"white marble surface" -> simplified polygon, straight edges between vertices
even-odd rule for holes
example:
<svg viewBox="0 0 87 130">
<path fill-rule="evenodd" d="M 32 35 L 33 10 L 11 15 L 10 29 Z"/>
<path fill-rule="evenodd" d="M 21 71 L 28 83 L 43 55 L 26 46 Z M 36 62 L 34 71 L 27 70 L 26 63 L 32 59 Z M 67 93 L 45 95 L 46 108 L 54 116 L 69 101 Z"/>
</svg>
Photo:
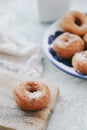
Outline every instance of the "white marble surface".
<svg viewBox="0 0 87 130">
<path fill-rule="evenodd" d="M 54 67 L 48 60 L 43 53 L 44 59 L 43 60 L 44 71 L 42 75 L 43 78 L 52 82 L 58 86 L 60 90 L 60 97 L 55 109 L 55 110 L 50 120 L 48 125 L 47 130 L 87 130 L 87 81 L 76 78 L 73 77 L 68 75 Z M 2 24 L 2 27 L 8 31 L 13 35 L 20 36 L 20 37 L 36 43 L 40 45 L 42 49 L 42 47 L 44 34 L 50 25 L 51 24 L 44 24 L 40 23 L 38 19 L 36 1 L 34 0 L 0 0 L 0 17 L 2 13 L 2 12 L 8 16 L 11 17 L 11 21 L 9 25 L 9 26 L 5 24 Z M 42 51 L 43 52 L 43 48 Z"/>
</svg>

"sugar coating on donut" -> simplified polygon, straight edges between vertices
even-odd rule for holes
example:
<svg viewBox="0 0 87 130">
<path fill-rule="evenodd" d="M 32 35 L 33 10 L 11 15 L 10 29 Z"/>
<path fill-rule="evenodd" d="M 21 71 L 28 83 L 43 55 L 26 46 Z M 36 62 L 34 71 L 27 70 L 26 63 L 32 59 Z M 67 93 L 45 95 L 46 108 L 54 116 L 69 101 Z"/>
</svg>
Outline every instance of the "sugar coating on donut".
<svg viewBox="0 0 87 130">
<path fill-rule="evenodd" d="M 83 38 L 85 45 L 85 49 L 87 49 L 87 33 L 86 33 Z"/>
<path fill-rule="evenodd" d="M 83 51 L 84 49 L 84 43 L 82 39 L 78 36 L 77 35 L 66 32 L 62 34 L 54 40 L 53 45 L 53 49 L 56 53 L 57 55 L 64 59 L 68 59 L 72 58 L 73 55 L 77 52 Z"/>
<path fill-rule="evenodd" d="M 61 19 L 61 27 L 65 30 L 63 31 L 67 31 L 77 35 L 82 36 L 86 33 L 87 33 L 87 17 L 84 13 L 77 11 L 70 11 L 70 12 L 64 15 Z"/>
<path fill-rule="evenodd" d="M 24 82 L 19 84 L 19 85 L 14 88 L 13 95 L 14 99 L 16 103 L 21 109 L 28 110 L 37 110 L 42 109 L 46 107 L 50 100 L 50 91 L 47 85 L 47 84 L 41 82 L 31 81 L 27 81 L 29 82 Z"/>
<path fill-rule="evenodd" d="M 27 92 L 28 95 L 30 99 L 36 98 L 40 98 L 41 94 L 41 92 L 40 91 L 36 91 L 36 92 L 31 93 L 33 92 Z"/>
<path fill-rule="evenodd" d="M 78 41 L 78 36 L 73 34 L 71 34 L 67 32 L 65 33 L 58 38 L 58 45 L 59 45 L 64 48 L 64 47 L 69 46 L 71 45 L 69 44 L 73 44 L 71 43 L 75 41 L 75 43 L 77 39 Z"/>
<path fill-rule="evenodd" d="M 81 61 L 84 61 L 85 60 L 86 62 L 87 58 L 87 52 L 83 51 L 84 52 L 76 53 L 75 55 L 77 58 L 78 59 Z"/>
<path fill-rule="evenodd" d="M 78 72 L 82 73 L 83 74 L 87 74 L 87 51 L 83 51 L 78 53 L 77 53 L 73 56 L 72 61 L 72 65 L 77 71 Z"/>
</svg>

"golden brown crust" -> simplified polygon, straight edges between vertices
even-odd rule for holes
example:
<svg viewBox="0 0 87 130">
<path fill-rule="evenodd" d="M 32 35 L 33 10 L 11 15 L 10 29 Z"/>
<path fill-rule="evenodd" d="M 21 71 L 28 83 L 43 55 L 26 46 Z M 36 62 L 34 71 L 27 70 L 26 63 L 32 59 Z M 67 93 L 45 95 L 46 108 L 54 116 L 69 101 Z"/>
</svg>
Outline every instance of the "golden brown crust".
<svg viewBox="0 0 87 130">
<path fill-rule="evenodd" d="M 84 47 L 84 43 L 82 39 L 78 36 L 67 32 L 66 32 L 62 34 L 58 37 L 57 37 L 53 43 L 53 49 L 56 53 L 58 55 L 62 58 L 64 59 L 68 59 L 72 58 L 73 55 L 77 52 L 83 51 Z"/>
<path fill-rule="evenodd" d="M 86 33 L 83 38 L 85 44 L 85 48 L 87 51 L 87 33 Z"/>
<path fill-rule="evenodd" d="M 73 56 L 72 61 L 72 65 L 77 71 L 78 72 L 83 74 L 87 74 L 87 51 L 84 51 L 77 53 Z"/>
<path fill-rule="evenodd" d="M 46 106 L 48 103 L 50 99 L 50 91 L 47 85 L 46 84 L 34 81 L 30 81 L 28 82 L 24 82 L 20 84 L 16 87 L 15 88 L 13 92 L 13 95 L 16 102 L 19 107 L 25 110 L 38 110 L 43 108 L 46 107 Z"/>
<path fill-rule="evenodd" d="M 64 16 L 62 17 L 61 21 L 61 25 L 64 30 L 75 34 L 81 36 L 83 36 L 86 32 L 87 34 L 87 16 L 84 14 L 80 12 L 76 11 L 72 11 L 70 12 Z"/>
</svg>

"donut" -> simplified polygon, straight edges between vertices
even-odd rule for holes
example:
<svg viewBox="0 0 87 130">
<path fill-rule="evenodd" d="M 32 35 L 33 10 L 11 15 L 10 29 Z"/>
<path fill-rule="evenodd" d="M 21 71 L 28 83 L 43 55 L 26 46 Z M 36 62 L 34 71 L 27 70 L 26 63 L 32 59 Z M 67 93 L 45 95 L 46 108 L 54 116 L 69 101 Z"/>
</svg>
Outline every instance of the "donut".
<svg viewBox="0 0 87 130">
<path fill-rule="evenodd" d="M 76 71 L 83 74 L 87 74 L 87 51 L 84 51 L 77 53 L 73 56 L 72 61 L 72 65 L 75 69 Z"/>
<path fill-rule="evenodd" d="M 50 91 L 48 87 L 45 83 L 33 81 L 29 81 L 27 82 L 23 82 L 18 85 L 14 88 L 13 95 L 14 99 L 16 103 L 21 109 L 28 110 L 37 110 L 42 109 L 46 107 L 50 99 Z"/>
<path fill-rule="evenodd" d="M 72 58 L 73 55 L 77 52 L 83 51 L 84 47 L 84 43 L 82 39 L 78 36 L 77 35 L 66 32 L 60 35 L 60 36 L 55 39 L 52 45 L 53 50 L 55 51 L 57 55 L 64 59 L 68 59 Z"/>
<path fill-rule="evenodd" d="M 87 33 L 86 33 L 83 38 L 85 44 L 85 48 L 87 51 Z"/>
<path fill-rule="evenodd" d="M 66 15 L 61 18 L 61 23 L 60 21 L 61 26 L 64 30 L 77 35 L 82 36 L 86 33 L 87 33 L 87 16 L 83 13 L 76 11 L 70 11 L 70 12 L 66 14 Z"/>
</svg>

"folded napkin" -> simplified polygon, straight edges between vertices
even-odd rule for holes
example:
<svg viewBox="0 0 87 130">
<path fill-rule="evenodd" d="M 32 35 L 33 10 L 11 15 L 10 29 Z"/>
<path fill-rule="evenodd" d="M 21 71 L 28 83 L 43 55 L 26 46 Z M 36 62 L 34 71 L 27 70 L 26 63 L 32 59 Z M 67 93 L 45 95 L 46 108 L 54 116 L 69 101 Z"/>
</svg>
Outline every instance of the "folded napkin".
<svg viewBox="0 0 87 130">
<path fill-rule="evenodd" d="M 28 41 L 24 41 L 20 39 L 17 39 L 7 33 L 1 31 L 0 34 L 0 68 L 5 68 L 5 69 L 19 73 L 25 74 L 31 76 L 36 77 L 40 76 L 41 73 L 43 69 L 41 61 L 42 59 L 41 51 L 40 47 L 36 44 L 27 42 Z"/>
</svg>

